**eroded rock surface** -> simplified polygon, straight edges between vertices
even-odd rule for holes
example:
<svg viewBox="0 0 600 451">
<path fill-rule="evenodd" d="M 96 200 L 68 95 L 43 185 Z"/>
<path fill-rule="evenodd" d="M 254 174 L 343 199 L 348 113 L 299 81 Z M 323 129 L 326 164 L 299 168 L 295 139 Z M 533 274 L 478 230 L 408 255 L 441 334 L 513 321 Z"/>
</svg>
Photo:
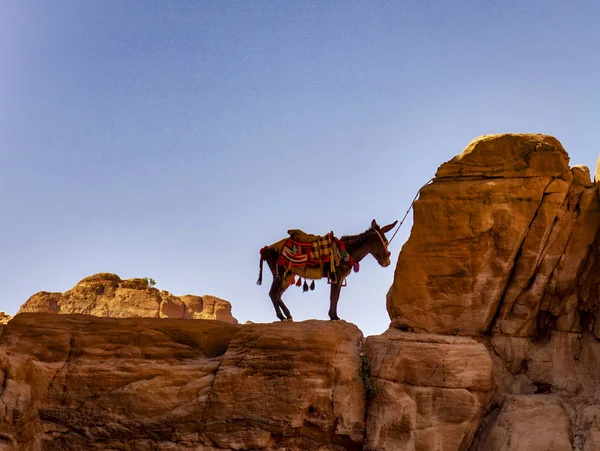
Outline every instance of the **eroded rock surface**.
<svg viewBox="0 0 600 451">
<path fill-rule="evenodd" d="M 485 433 L 478 448 L 487 451 L 570 451 L 574 450 L 571 444 L 572 435 L 571 424 L 567 413 L 559 401 L 541 396 L 516 396 L 506 399 L 498 415 Z"/>
<path fill-rule="evenodd" d="M 255 449 L 259 450 L 482 451 L 537 450 L 551 451 L 600 449 L 600 211 L 597 168 L 594 183 L 586 166 L 570 166 L 566 152 L 555 138 L 542 135 L 494 135 L 475 139 L 462 154 L 442 165 L 416 203 L 413 232 L 402 250 L 387 300 L 392 325 L 386 333 L 365 339 L 355 326 L 344 322 L 309 321 L 298 323 L 237 325 L 218 322 L 139 318 L 117 319 L 75 315 L 18 315 L 0 330 L 0 450 L 74 449 L 207 450 Z M 26 305 L 36 311 L 92 313 L 109 317 L 113 311 L 128 311 L 126 315 L 177 318 L 219 317 L 219 301 L 207 297 L 181 296 L 137 286 L 139 279 L 124 281 L 113 275 L 101 275 L 83 281 L 69 292 L 36 294 Z"/>
<path fill-rule="evenodd" d="M 343 322 L 308 321 L 299 323 L 232 325 L 223 322 L 141 318 L 117 319 L 79 315 L 19 314 L 4 328 L 0 342 L 0 449 L 28 450 L 51 449 L 182 449 L 199 450 L 222 449 L 313 449 L 329 450 L 362 449 L 365 426 L 365 395 L 359 371 L 362 334 L 355 325 Z"/>
<path fill-rule="evenodd" d="M 68 314 L 84 314 L 105 317 L 119 318 L 136 317 L 164 318 L 209 319 L 225 321 L 233 324 L 237 323 L 231 312 L 232 308 L 229 302 L 211 295 L 199 296 L 188 295 L 176 297 L 167 291 L 150 287 L 145 279 L 130 279 L 122 280 L 118 275 L 109 273 L 100 273 L 83 279 L 70 290 L 63 293 L 55 292 L 40 292 L 35 294 L 21 306 L 19 313 L 36 312 Z"/>
<path fill-rule="evenodd" d="M 384 335 L 367 337 L 365 351 L 370 358 L 375 395 L 370 403 L 367 418 L 367 438 L 366 449 L 377 450 L 457 450 L 469 447 L 480 421 L 496 392 L 492 360 L 485 346 L 470 338 L 408 333 L 390 329 Z"/>
<path fill-rule="evenodd" d="M 480 417 L 495 392 L 491 361 L 484 346 L 468 338 L 423 336 L 392 330 L 379 337 L 370 337 L 365 346 L 361 331 L 350 323 L 312 320 L 296 323 L 233 325 L 222 322 L 198 320 L 134 318 L 116 319 L 88 315 L 18 314 L 0 333 L 0 450 L 90 449 L 289 450 L 394 450 L 406 443 L 413 449 L 452 449 L 470 440 Z M 378 387 L 367 412 L 367 388 Z"/>
<path fill-rule="evenodd" d="M 600 224 L 600 209 L 596 186 L 590 181 L 588 168 L 569 168 L 567 154 L 556 139 L 542 135 L 494 135 L 474 140 L 463 153 L 440 167 L 433 182 L 424 188 L 414 207 L 414 225 L 410 238 L 404 246 L 398 261 L 394 282 L 388 294 L 388 310 L 396 327 L 443 334 L 478 335 L 487 332 L 493 326 L 496 332 L 524 336 L 536 335 L 539 312 L 547 312 L 560 330 L 575 330 L 579 326 L 577 305 L 587 302 L 585 294 L 573 289 L 583 282 L 590 249 Z"/>
<path fill-rule="evenodd" d="M 214 442 L 227 449 L 361 449 L 364 437 L 365 403 L 364 389 L 359 374 L 362 334 L 356 326 L 343 322 L 328 322 L 312 320 L 299 323 L 286 323 L 245 325 L 229 346 L 211 392 L 214 400 L 206 411 L 206 430 Z"/>
<path fill-rule="evenodd" d="M 569 167 L 567 154 L 555 138 L 542 135 L 493 135 L 475 139 L 463 153 L 440 167 L 433 182 L 422 190 L 415 207 L 413 230 L 399 257 L 393 284 L 388 293 L 387 304 L 393 327 L 425 336 L 432 333 L 442 336 L 471 336 L 489 350 L 498 390 L 489 410 L 472 422 L 477 430 L 472 437 L 447 449 L 496 450 L 597 450 L 599 436 L 600 389 L 597 376 L 600 372 L 600 314 L 599 310 L 600 262 L 600 207 L 597 182 L 591 182 L 589 169 L 584 166 Z M 428 449 L 446 449 L 433 441 Z M 404 436 L 396 430 L 394 437 Z"/>
</svg>

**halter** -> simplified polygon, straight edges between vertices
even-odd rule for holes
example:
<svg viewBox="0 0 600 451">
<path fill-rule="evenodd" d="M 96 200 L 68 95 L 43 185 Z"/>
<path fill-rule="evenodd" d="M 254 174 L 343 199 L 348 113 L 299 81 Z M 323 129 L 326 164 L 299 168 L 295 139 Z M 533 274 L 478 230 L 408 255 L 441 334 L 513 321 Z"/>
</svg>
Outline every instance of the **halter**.
<svg viewBox="0 0 600 451">
<path fill-rule="evenodd" d="M 388 246 L 385 241 L 381 234 L 378 230 L 374 229 L 373 229 L 377 234 L 377 235 L 380 239 L 384 247 L 384 248 L 388 255 L 390 254 L 389 249 L 388 251 Z"/>
</svg>

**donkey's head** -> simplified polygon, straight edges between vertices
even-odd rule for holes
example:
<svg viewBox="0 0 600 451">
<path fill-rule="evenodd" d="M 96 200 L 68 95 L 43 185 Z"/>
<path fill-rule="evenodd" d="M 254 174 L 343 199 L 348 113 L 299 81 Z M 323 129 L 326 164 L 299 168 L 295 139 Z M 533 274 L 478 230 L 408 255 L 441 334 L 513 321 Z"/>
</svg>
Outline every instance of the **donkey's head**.
<svg viewBox="0 0 600 451">
<path fill-rule="evenodd" d="M 368 232 L 372 234 L 373 238 L 371 239 L 370 252 L 382 267 L 386 267 L 390 265 L 390 258 L 391 254 L 388 249 L 388 241 L 385 234 L 392 229 L 396 225 L 398 221 L 396 221 L 381 228 L 374 219 L 371 224 L 371 227 Z"/>
</svg>

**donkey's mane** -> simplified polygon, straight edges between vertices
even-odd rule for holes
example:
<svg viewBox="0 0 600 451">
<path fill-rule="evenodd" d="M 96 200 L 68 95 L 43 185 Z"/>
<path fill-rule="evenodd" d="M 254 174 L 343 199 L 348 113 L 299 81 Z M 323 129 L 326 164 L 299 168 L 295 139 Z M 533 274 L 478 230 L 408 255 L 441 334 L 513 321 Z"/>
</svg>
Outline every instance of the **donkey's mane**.
<svg viewBox="0 0 600 451">
<path fill-rule="evenodd" d="M 348 235 L 342 236 L 340 240 L 344 242 L 347 245 L 354 245 L 361 246 L 367 241 L 369 233 L 371 229 L 366 230 L 366 231 L 356 235 Z"/>
</svg>

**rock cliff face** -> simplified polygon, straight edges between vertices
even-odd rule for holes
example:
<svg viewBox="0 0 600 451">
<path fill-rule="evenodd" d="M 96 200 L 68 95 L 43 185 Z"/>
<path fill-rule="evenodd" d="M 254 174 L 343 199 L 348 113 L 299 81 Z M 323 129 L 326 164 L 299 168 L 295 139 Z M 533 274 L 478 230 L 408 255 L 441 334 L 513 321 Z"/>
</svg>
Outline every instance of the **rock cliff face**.
<svg viewBox="0 0 600 451">
<path fill-rule="evenodd" d="M 380 337 L 371 337 L 364 346 L 362 332 L 355 326 L 346 322 L 310 321 L 291 323 L 236 325 L 213 321 L 138 318 L 118 319 L 89 316 L 21 313 L 1 331 L 0 352 L 0 450 L 87 450 L 94 449 L 185 450 L 324 450 L 398 449 L 398 442 L 415 449 L 456 449 L 467 446 L 495 388 L 491 359 L 484 346 L 468 338 L 421 336 L 392 330 Z"/>
<path fill-rule="evenodd" d="M 211 296 L 195 296 L 191 295 L 175 296 L 166 291 L 160 291 L 149 286 L 146 279 L 131 279 L 123 280 L 115 274 L 101 273 L 83 279 L 74 287 L 64 293 L 56 293 L 40 292 L 35 294 L 21 306 L 19 313 L 34 312 L 69 314 L 85 314 L 103 317 L 121 318 L 134 317 L 198 319 L 214 319 L 228 322 L 233 324 L 238 322 L 232 315 L 230 302 Z"/>
<path fill-rule="evenodd" d="M 364 438 L 365 400 L 362 382 L 358 372 L 362 335 L 356 326 L 342 322 L 307 321 L 302 323 L 235 325 L 215 321 L 136 318 L 124 319 L 100 318 L 81 315 L 19 314 L 4 328 L 0 346 L 0 450 L 74 449 L 206 450 L 227 449 L 312 449 L 332 450 L 361 449 Z"/>
<path fill-rule="evenodd" d="M 415 203 L 415 226 L 400 256 L 393 285 L 388 293 L 388 310 L 396 327 L 446 334 L 479 335 L 489 331 L 516 336 L 535 336 L 540 322 L 552 321 L 557 330 L 578 332 L 582 306 L 590 304 L 589 291 L 577 290 L 591 270 L 590 252 L 600 221 L 597 188 L 590 182 L 589 169 L 582 167 L 569 168 L 567 154 L 556 139 L 541 135 L 500 135 L 480 138 L 472 142 L 463 153 L 440 167 L 433 182 L 422 190 L 420 199 Z"/>
<path fill-rule="evenodd" d="M 471 338 L 408 333 L 392 329 L 379 336 L 367 337 L 365 351 L 370 358 L 372 383 L 375 388 L 375 396 L 370 400 L 367 418 L 367 438 L 365 450 L 458 450 L 467 449 L 472 440 L 483 415 L 493 399 L 496 389 L 492 360 L 485 346 Z"/>
<path fill-rule="evenodd" d="M 463 153 L 441 166 L 433 182 L 424 188 L 416 204 L 413 232 L 401 251 L 387 301 L 392 326 L 383 335 L 364 338 L 356 326 L 340 321 L 240 325 L 201 320 L 137 318 L 117 319 L 79 315 L 19 314 L 0 330 L 0 450 L 180 450 L 321 450 L 419 451 L 600 450 L 600 207 L 597 182 L 591 182 L 587 167 L 569 167 L 569 158 L 557 139 L 541 135 L 498 135 L 476 138 Z M 86 279 L 65 294 L 37 294 L 27 303 L 31 309 L 110 316 L 122 306 L 155 317 L 192 318 L 206 310 L 206 298 L 176 297 L 131 285 L 139 282 L 102 277 Z M 89 299 L 84 310 L 74 308 L 76 298 Z"/>
<path fill-rule="evenodd" d="M 394 327 L 412 332 L 470 336 L 486 346 L 492 359 L 498 390 L 492 409 L 485 417 L 470 447 L 475 450 L 598 450 L 600 434 L 597 418 L 600 412 L 598 378 L 600 372 L 599 251 L 600 208 L 597 185 L 590 181 L 590 171 L 584 166 L 569 167 L 567 154 L 556 139 L 542 135 L 494 135 L 475 139 L 463 153 L 440 167 L 433 182 L 423 189 L 415 206 L 415 219 L 412 232 L 399 257 L 393 284 L 388 293 L 387 306 Z"/>
</svg>

